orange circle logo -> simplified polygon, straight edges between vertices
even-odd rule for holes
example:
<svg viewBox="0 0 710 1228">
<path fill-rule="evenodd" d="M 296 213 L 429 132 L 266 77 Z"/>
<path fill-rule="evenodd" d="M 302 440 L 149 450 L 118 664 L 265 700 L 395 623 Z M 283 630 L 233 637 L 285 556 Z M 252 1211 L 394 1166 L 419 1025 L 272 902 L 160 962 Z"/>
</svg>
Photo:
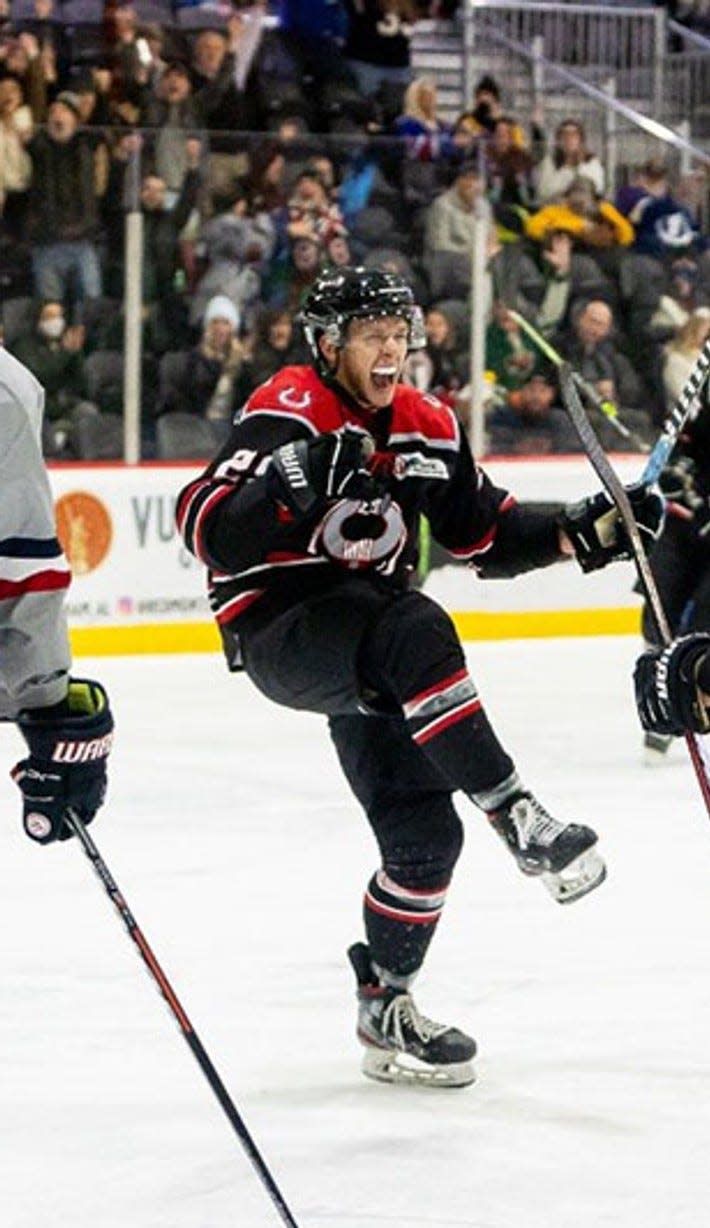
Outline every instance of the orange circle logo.
<svg viewBox="0 0 710 1228">
<path fill-rule="evenodd" d="M 69 561 L 73 573 L 77 576 L 88 574 L 102 563 L 109 551 L 113 534 L 111 518 L 104 504 L 92 494 L 82 491 L 76 491 L 61 496 L 55 504 L 58 538 Z"/>
</svg>

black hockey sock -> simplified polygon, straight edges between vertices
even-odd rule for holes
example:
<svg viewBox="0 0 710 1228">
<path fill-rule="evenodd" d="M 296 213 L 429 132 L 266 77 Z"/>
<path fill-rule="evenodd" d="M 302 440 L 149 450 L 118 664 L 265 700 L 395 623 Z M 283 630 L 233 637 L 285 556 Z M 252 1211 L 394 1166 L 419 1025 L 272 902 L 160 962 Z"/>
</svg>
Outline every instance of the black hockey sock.
<svg viewBox="0 0 710 1228">
<path fill-rule="evenodd" d="M 364 898 L 364 920 L 368 943 L 373 963 L 385 971 L 389 983 L 406 986 L 420 968 L 436 928 L 446 897 L 448 883 L 436 888 L 421 889 L 400 886 L 381 869 L 370 880 Z"/>
</svg>

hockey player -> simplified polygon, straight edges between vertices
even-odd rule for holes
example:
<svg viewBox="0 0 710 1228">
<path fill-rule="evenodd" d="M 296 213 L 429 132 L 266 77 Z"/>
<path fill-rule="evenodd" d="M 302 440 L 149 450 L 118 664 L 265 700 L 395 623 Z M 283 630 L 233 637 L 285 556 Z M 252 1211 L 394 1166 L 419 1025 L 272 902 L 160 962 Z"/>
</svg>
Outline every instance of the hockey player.
<svg viewBox="0 0 710 1228">
<path fill-rule="evenodd" d="M 661 487 L 666 498 L 668 511 L 663 530 L 652 551 L 650 564 L 673 636 L 685 631 L 710 631 L 710 408 L 706 387 L 700 412 L 686 426 L 660 479 Z M 644 740 L 649 762 L 660 762 L 673 739 L 657 730 L 647 729 Z M 646 601 L 643 611 L 643 634 L 647 645 L 659 647 L 660 642 L 651 607 Z"/>
<path fill-rule="evenodd" d="M 30 371 L 0 347 L 0 719 L 16 722 L 30 752 L 11 772 L 23 795 L 23 826 L 28 836 L 42 845 L 72 835 L 64 819 L 71 809 L 87 824 L 94 817 L 103 800 L 106 786 L 106 759 L 110 746 L 113 724 L 107 693 L 97 681 L 73 679 L 63 600 L 71 575 L 56 536 L 52 500 L 40 445 L 44 392 Z"/>
<path fill-rule="evenodd" d="M 524 874 L 541 877 L 559 902 L 574 900 L 602 883 L 605 872 L 592 828 L 554 819 L 521 780 L 490 724 L 450 618 L 433 600 L 407 584 L 416 567 L 418 519 L 425 512 L 437 541 L 484 576 L 509 576 L 575 555 L 587 571 L 628 555 L 615 512 L 603 493 L 569 508 L 561 518 L 523 509 L 476 466 L 455 417 L 439 400 L 398 382 L 408 352 L 426 343 L 420 313 L 409 286 L 394 273 L 343 267 L 321 275 L 304 302 L 301 319 L 313 366 L 287 367 L 253 392 L 218 458 L 179 494 L 177 523 L 188 548 L 209 567 L 210 598 L 230 668 L 244 668 L 257 687 L 276 703 L 325 714 L 344 775 L 362 805 L 379 844 L 382 864 L 367 884 L 364 903 L 365 942 L 348 951 L 358 982 L 358 1035 L 365 1048 L 363 1071 L 376 1079 L 461 1087 L 472 1080 L 475 1042 L 461 1031 L 421 1016 L 409 992 L 439 921 L 462 842 L 462 825 L 452 803 L 453 792 L 463 790 L 484 813 Z M 650 540 L 659 529 L 663 502 L 655 492 L 639 487 L 631 494 L 641 530 Z"/>
</svg>

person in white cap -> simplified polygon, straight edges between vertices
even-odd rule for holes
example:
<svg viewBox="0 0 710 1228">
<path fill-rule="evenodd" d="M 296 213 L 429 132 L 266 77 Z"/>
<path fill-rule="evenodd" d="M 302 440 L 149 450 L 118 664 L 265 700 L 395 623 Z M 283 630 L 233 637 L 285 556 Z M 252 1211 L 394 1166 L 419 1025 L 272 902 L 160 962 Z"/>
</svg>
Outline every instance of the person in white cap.
<svg viewBox="0 0 710 1228">
<path fill-rule="evenodd" d="M 189 353 L 185 378 L 177 392 L 177 402 L 171 408 L 204 417 L 217 426 L 218 432 L 223 423 L 226 432 L 230 425 L 234 414 L 248 395 L 249 383 L 244 349 L 239 337 L 240 315 L 233 301 L 225 294 L 218 294 L 209 300 L 202 321 L 202 335 L 199 342 Z"/>
</svg>

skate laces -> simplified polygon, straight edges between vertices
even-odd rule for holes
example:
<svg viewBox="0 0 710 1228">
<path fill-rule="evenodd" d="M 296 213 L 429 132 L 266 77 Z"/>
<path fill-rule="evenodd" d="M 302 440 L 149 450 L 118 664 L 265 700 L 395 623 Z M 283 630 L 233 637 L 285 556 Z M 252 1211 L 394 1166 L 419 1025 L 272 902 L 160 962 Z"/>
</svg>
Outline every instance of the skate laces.
<svg viewBox="0 0 710 1228">
<path fill-rule="evenodd" d="M 448 1030 L 446 1025 L 439 1024 L 422 1015 L 418 1010 L 410 994 L 397 994 L 384 1009 L 381 1021 L 382 1036 L 400 1049 L 405 1049 L 412 1032 L 418 1040 L 425 1044 L 440 1036 Z"/>
<path fill-rule="evenodd" d="M 549 814 L 539 801 L 531 795 L 527 795 L 518 799 L 511 808 L 510 815 L 521 838 L 527 841 L 532 839 L 537 843 L 544 846 L 551 844 L 563 829 L 563 825 Z"/>
</svg>

